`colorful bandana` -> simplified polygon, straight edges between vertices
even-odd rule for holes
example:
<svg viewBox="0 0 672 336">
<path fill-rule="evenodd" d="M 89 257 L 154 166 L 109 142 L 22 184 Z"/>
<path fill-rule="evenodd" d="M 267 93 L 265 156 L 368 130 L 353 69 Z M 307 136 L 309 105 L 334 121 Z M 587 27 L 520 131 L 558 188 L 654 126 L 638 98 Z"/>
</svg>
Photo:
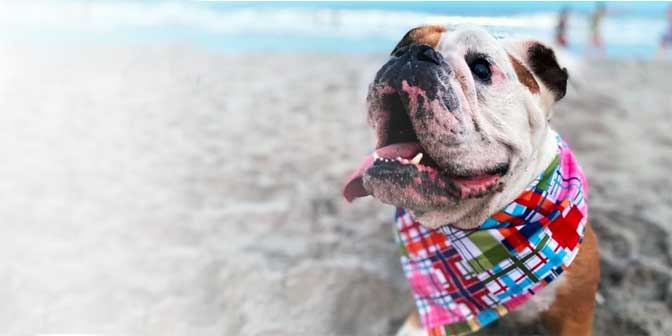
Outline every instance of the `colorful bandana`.
<svg viewBox="0 0 672 336">
<path fill-rule="evenodd" d="M 398 208 L 396 212 L 397 239 L 402 251 L 401 262 L 415 299 L 421 322 L 430 335 L 457 335 L 475 331 L 503 316 L 525 302 L 559 276 L 569 266 L 576 255 L 583 238 L 587 215 L 586 192 L 586 179 L 567 144 L 556 134 L 558 145 L 558 154 L 548 168 L 520 194 L 518 198 L 483 222 L 477 230 L 459 230 L 447 225 L 433 230 L 425 228 L 405 209 Z"/>
</svg>

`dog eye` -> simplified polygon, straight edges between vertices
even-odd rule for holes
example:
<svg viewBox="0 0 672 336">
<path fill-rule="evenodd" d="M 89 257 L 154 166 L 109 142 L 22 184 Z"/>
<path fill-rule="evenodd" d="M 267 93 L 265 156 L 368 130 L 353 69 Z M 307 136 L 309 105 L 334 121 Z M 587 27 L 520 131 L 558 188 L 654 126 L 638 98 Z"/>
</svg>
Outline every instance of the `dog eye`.
<svg viewBox="0 0 672 336">
<path fill-rule="evenodd" d="M 485 83 L 490 83 L 492 75 L 490 68 L 490 64 L 485 58 L 479 58 L 472 61 L 469 65 L 473 75 L 479 80 Z"/>
</svg>

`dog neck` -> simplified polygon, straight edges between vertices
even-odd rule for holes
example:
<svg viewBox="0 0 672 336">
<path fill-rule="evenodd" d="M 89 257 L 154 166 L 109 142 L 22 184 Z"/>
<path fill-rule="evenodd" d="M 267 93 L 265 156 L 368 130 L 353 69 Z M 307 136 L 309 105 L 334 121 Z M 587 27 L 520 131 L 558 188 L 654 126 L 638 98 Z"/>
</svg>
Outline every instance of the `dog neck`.
<svg viewBox="0 0 672 336">
<path fill-rule="evenodd" d="M 498 211 L 511 202 L 522 193 L 529 184 L 533 181 L 552 163 L 558 152 L 557 141 L 549 125 L 544 129 L 538 149 L 534 152 L 530 158 L 522 161 L 522 167 L 519 168 L 520 172 L 517 176 L 513 176 L 504 189 L 493 197 L 492 201 L 487 202 L 487 211 L 478 218 L 479 222 L 474 224 L 478 225 L 489 216 Z"/>
<path fill-rule="evenodd" d="M 450 209 L 420 213 L 414 213 L 415 217 L 427 227 L 432 228 L 437 228 L 448 223 L 455 227 L 462 229 L 473 229 L 478 227 L 491 215 L 500 210 L 515 199 L 526 187 L 550 165 L 557 154 L 557 144 L 550 126 L 544 128 L 538 148 L 530 157 L 522 161 L 521 167 L 516 168 L 521 172 L 512 176 L 502 191 L 483 198 L 469 199 Z"/>
</svg>

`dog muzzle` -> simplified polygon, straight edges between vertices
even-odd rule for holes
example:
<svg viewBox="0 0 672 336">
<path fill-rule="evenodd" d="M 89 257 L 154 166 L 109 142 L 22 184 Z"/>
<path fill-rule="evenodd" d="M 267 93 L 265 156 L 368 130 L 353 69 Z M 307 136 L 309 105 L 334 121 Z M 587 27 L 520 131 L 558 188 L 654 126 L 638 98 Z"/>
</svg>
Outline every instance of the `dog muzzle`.
<svg viewBox="0 0 672 336">
<path fill-rule="evenodd" d="M 435 229 L 428 229 L 415 219 L 409 211 L 400 208 L 396 209 L 397 240 L 401 248 L 401 262 L 415 299 L 421 322 L 430 335 L 457 335 L 475 331 L 503 316 L 528 300 L 560 275 L 569 267 L 577 254 L 583 238 L 587 217 L 587 181 L 567 144 L 556 134 L 558 153 L 553 161 L 515 200 L 483 222 L 477 230 L 460 230 L 448 225 Z"/>
</svg>

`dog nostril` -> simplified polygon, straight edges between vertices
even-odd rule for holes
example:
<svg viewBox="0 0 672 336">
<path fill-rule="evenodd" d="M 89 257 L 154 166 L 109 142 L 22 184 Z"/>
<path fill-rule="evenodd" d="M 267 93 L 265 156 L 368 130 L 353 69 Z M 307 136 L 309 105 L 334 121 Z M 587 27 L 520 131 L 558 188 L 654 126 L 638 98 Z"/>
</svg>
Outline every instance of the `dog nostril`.
<svg viewBox="0 0 672 336">
<path fill-rule="evenodd" d="M 411 59 L 415 59 L 421 61 L 433 63 L 437 65 L 441 65 L 442 58 L 441 54 L 437 52 L 434 48 L 428 45 L 422 44 L 414 44 L 404 51 L 410 54 Z"/>
<path fill-rule="evenodd" d="M 442 56 L 432 48 L 431 47 L 427 49 L 426 49 L 418 54 L 417 57 L 418 60 L 423 61 L 434 63 L 434 64 L 439 65 L 441 64 Z"/>
<path fill-rule="evenodd" d="M 432 47 L 428 45 L 424 44 L 412 44 L 398 47 L 392 52 L 392 56 L 398 57 L 402 57 L 408 55 L 411 60 L 415 60 L 433 63 L 437 65 L 440 65 L 443 59 L 442 55 L 438 52 Z"/>
</svg>

